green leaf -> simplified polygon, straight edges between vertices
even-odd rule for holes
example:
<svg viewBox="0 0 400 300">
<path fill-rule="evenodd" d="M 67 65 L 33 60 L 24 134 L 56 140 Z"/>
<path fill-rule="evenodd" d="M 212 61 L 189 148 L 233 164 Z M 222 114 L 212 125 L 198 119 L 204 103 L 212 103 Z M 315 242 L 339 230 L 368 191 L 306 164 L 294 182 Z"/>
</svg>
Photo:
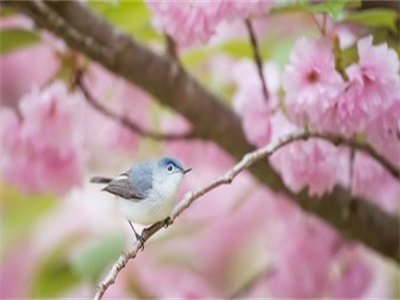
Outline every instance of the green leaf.
<svg viewBox="0 0 400 300">
<path fill-rule="evenodd" d="M 226 54 L 231 56 L 235 58 L 251 58 L 252 60 L 253 54 L 253 49 L 252 49 L 249 41 L 245 39 L 232 39 L 220 44 L 212 46 L 191 48 L 182 54 L 181 59 L 184 65 L 188 68 L 192 67 L 209 59 L 211 56 L 219 54 Z M 259 48 L 263 60 L 270 56 L 269 55 L 269 49 L 265 43 L 260 43 Z"/>
<path fill-rule="evenodd" d="M 69 261 L 68 256 L 71 247 L 76 240 L 76 236 L 75 238 L 65 240 L 52 250 L 52 252 L 42 260 L 39 264 L 36 274 L 34 274 L 34 279 L 32 287 L 32 298 L 54 298 L 59 296 L 69 290 L 80 282 L 80 278 L 74 272 Z"/>
<path fill-rule="evenodd" d="M 2 184 L 0 187 L 0 198 L 2 199 L 1 220 L 1 234 L 2 244 L 11 248 L 20 239 L 31 231 L 42 216 L 50 211 L 57 203 L 54 196 L 38 196 L 24 194 L 9 186 Z M 7 248 L 2 247 L 2 251 L 7 251 Z M 6 253 L 2 253 L 3 256 Z"/>
<path fill-rule="evenodd" d="M 4 54 L 38 43 L 40 39 L 37 33 L 29 30 L 18 28 L 9 28 L 5 29 L 0 29 L 0 54 Z"/>
<path fill-rule="evenodd" d="M 103 1 L 93 0 L 88 2 L 89 6 L 98 13 L 122 30 L 140 40 L 147 41 L 162 38 L 153 27 L 151 24 L 151 13 L 146 4 L 142 1 L 131 1 L 127 0 L 121 1 Z"/>
<path fill-rule="evenodd" d="M 357 46 L 355 45 L 352 46 L 347 48 L 343 50 L 341 50 L 340 55 L 340 67 L 343 71 L 344 70 L 349 66 L 357 62 L 359 58 L 358 55 Z"/>
<path fill-rule="evenodd" d="M 345 6 L 347 4 L 348 0 L 327 0 L 321 3 L 319 3 L 313 4 L 308 1 L 310 0 L 302 0 L 298 2 L 307 10 L 313 13 L 327 13 L 331 15 L 334 19 L 336 19 Z"/>
<path fill-rule="evenodd" d="M 97 240 L 88 241 L 72 260 L 72 268 L 75 274 L 83 278 L 88 279 L 96 283 L 106 267 L 107 267 L 116 260 L 116 258 L 120 255 L 124 242 L 124 235 L 118 235 L 107 236 L 101 240 L 95 239 Z"/>
<path fill-rule="evenodd" d="M 352 22 L 356 22 L 372 27 L 381 27 L 386 28 L 393 32 L 393 33 L 397 33 L 397 19 L 398 15 L 396 11 L 389 9 L 380 8 L 378 9 L 371 9 L 360 11 L 355 12 L 348 15 L 343 18 L 343 21 Z"/>
</svg>

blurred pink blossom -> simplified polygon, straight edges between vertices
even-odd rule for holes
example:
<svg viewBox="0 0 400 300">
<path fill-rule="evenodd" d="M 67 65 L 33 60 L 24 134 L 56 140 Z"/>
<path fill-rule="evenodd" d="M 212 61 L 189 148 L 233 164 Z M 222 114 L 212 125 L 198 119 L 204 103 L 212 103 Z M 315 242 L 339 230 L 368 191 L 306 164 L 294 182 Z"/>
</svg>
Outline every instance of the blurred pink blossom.
<svg viewBox="0 0 400 300">
<path fill-rule="evenodd" d="M 242 60 L 235 64 L 232 71 L 233 80 L 237 87 L 237 89 L 233 97 L 233 101 L 234 109 L 242 119 L 242 123 L 243 129 L 248 140 L 253 144 L 257 146 L 261 146 L 267 144 L 270 140 L 272 132 L 271 121 L 272 112 L 271 109 L 276 106 L 277 102 L 276 92 L 278 91 L 280 84 L 280 74 L 277 66 L 271 63 L 264 65 L 263 70 L 267 77 L 266 83 L 270 98 L 266 99 L 262 91 L 262 87 L 259 75 L 255 65 L 251 60 Z"/>
<path fill-rule="evenodd" d="M 161 264 L 149 267 L 145 270 L 141 270 L 135 275 L 139 277 L 141 290 L 144 295 L 148 295 L 155 298 L 195 299 L 211 298 L 216 296 L 215 292 L 207 279 L 188 268 L 176 266 L 164 266 Z"/>
<path fill-rule="evenodd" d="M 360 195 L 373 202 L 386 211 L 390 213 L 394 213 L 397 212 L 400 206 L 400 182 L 394 178 L 376 161 L 366 154 L 361 153 L 357 153 L 354 159 L 353 168 L 353 173 L 352 192 L 357 195 Z"/>
<path fill-rule="evenodd" d="M 335 274 L 331 275 L 331 293 L 334 298 L 340 298 L 344 299 L 349 298 L 359 298 L 364 296 L 375 276 L 375 272 L 369 262 L 367 257 L 361 247 L 354 247 L 352 244 L 347 247 L 344 247 L 335 262 L 335 266 L 332 267 L 333 270 L 337 269 L 337 272 L 330 272 Z"/>
<path fill-rule="evenodd" d="M 275 297 L 317 298 L 330 295 L 336 298 L 361 297 L 366 293 L 374 276 L 368 258 L 363 248 L 343 242 L 332 229 L 314 218 L 305 218 L 289 221 L 287 231 L 285 235 L 287 238 L 282 240 L 274 255 L 272 273 L 265 278 L 271 295 Z"/>
<path fill-rule="evenodd" d="M 49 81 L 56 71 L 59 66 L 57 58 L 50 44 L 41 42 L 41 43 L 31 45 L 6 54 L 2 53 L 0 57 L 0 104 L 16 107 L 18 100 L 34 86 L 41 86 Z M 32 21 L 24 15 L 13 14 L 10 16 L 5 16 L 0 19 L 0 29 L 23 29 L 32 30 L 34 26 Z"/>
<path fill-rule="evenodd" d="M 274 198 L 274 194 L 269 191 L 253 184 L 251 188 L 252 193 L 242 196 L 240 201 L 235 200 L 235 191 L 230 191 L 226 190 L 224 200 L 230 202 L 235 201 L 236 205 L 216 218 L 208 220 L 207 225 L 195 241 L 195 251 L 194 255 L 202 262 L 198 267 L 206 278 L 208 278 L 215 285 L 222 287 L 227 285 L 226 278 L 226 274 L 230 273 L 229 278 L 241 277 L 241 270 L 236 270 L 237 273 L 233 273 L 235 264 L 239 259 L 243 259 L 246 263 L 248 270 L 255 270 L 260 271 L 259 267 L 263 266 L 266 270 L 269 259 L 268 256 L 263 256 L 267 247 L 272 245 L 278 240 L 277 236 L 282 233 L 275 224 L 276 220 L 282 217 L 285 213 L 291 210 L 286 207 L 282 206 L 279 199 Z M 253 257 L 240 257 L 250 248 L 252 249 Z"/>
<path fill-rule="evenodd" d="M 71 187 L 81 184 L 84 158 L 84 152 L 82 148 L 82 132 L 80 128 L 81 115 L 79 105 L 82 101 L 77 94 L 69 94 L 65 85 L 57 81 L 42 91 L 34 89 L 23 97 L 19 106 L 23 120 L 19 120 L 14 112 L 7 109 L 2 109 L 3 122 L 0 131 L 0 137 L 2 145 L 1 172 L 5 179 L 15 184 L 27 192 L 65 194 Z"/>
<path fill-rule="evenodd" d="M 272 155 L 270 159 L 272 164 L 281 174 L 284 181 L 293 191 L 297 192 L 308 186 L 310 194 L 322 195 L 324 193 L 329 191 L 338 183 L 346 184 L 348 182 L 349 166 L 349 153 L 347 149 L 343 148 L 339 148 L 326 141 L 318 139 L 311 139 L 307 141 L 296 141 L 282 148 Z"/>
<path fill-rule="evenodd" d="M 274 255 L 273 264 L 274 271 L 267 282 L 271 295 L 282 298 L 318 298 L 323 296 L 329 285 L 329 276 L 330 264 L 334 258 L 339 248 L 339 239 L 332 229 L 321 223 L 313 220 L 302 219 L 296 222 L 292 221 L 286 236 L 291 237 L 284 240 Z"/>
<path fill-rule="evenodd" d="M 31 251 L 27 251 L 32 246 L 30 241 L 24 241 L 14 246 L 7 252 L 2 254 L 2 258 L 0 270 L 0 299 L 25 298 L 29 297 L 29 287 L 32 281 L 31 274 L 32 270 L 35 266 L 36 261 L 32 256 Z M 3 252 L 4 248 L 2 248 Z"/>
<path fill-rule="evenodd" d="M 111 73 L 93 62 L 86 77 L 87 81 L 87 85 L 91 93 L 101 105 L 106 107 L 120 116 L 125 117 L 143 128 L 148 128 L 150 124 L 149 119 L 149 102 L 148 95 L 141 91 L 140 89 L 120 78 L 116 77 Z M 94 153 L 101 149 L 112 149 L 130 153 L 137 148 L 140 140 L 140 136 L 121 124 L 121 123 L 106 116 L 94 109 L 90 105 L 86 104 L 84 126 L 85 130 L 86 144 Z"/>
<path fill-rule="evenodd" d="M 48 82 L 55 73 L 58 67 L 58 62 L 52 50 L 45 45 L 41 44 L 0 56 L 0 100 L 2 105 L 17 106 L 17 102 L 23 95 L 31 90 L 35 86 L 40 86 Z"/>
<path fill-rule="evenodd" d="M 222 0 L 212 1 L 197 1 L 191 0 L 183 2 L 179 1 L 150 0 L 146 0 L 147 4 L 154 13 L 153 22 L 156 28 L 169 34 L 182 46 L 187 46 L 199 43 L 206 43 L 216 31 L 216 28 L 223 20 L 230 21 L 236 18 L 243 18 L 255 14 L 262 14 L 267 12 L 273 2 L 269 1 L 260 0 L 240 1 L 226 1 Z"/>
<path fill-rule="evenodd" d="M 324 111 L 329 107 L 334 99 L 341 91 L 343 87 L 343 81 L 340 75 L 335 69 L 335 60 L 330 41 L 325 38 L 314 40 L 302 38 L 296 42 L 290 56 L 290 63 L 285 69 L 283 76 L 283 86 L 286 93 L 285 100 L 290 118 L 300 125 L 315 125 L 319 123 Z"/>
<path fill-rule="evenodd" d="M 397 98 L 389 108 L 378 116 L 373 122 L 369 123 L 366 130 L 368 139 L 375 149 L 376 149 L 380 152 L 388 159 L 394 164 L 400 167 L 400 138 L 399 140 L 400 132 L 400 98 Z"/>
</svg>

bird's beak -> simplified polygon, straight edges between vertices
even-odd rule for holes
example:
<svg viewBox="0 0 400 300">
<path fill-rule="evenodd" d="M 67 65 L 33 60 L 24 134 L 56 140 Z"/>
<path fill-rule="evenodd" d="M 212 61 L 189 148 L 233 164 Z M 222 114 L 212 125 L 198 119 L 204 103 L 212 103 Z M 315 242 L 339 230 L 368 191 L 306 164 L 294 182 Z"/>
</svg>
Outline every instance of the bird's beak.
<svg viewBox="0 0 400 300">
<path fill-rule="evenodd" d="M 193 168 L 189 168 L 184 170 L 183 169 L 183 174 L 185 174 L 191 171 L 192 169 Z"/>
</svg>

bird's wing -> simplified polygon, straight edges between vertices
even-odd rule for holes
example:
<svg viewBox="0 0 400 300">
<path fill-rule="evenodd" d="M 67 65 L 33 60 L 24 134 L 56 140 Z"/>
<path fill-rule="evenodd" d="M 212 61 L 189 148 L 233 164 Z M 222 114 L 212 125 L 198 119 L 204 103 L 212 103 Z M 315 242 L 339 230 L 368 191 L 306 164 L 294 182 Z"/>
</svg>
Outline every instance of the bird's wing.
<svg viewBox="0 0 400 300">
<path fill-rule="evenodd" d="M 145 198 L 145 194 L 139 186 L 132 184 L 127 173 L 124 173 L 112 180 L 103 190 L 104 190 L 118 196 L 126 199 L 131 200 L 137 201 Z"/>
<path fill-rule="evenodd" d="M 102 183 L 100 184 L 110 183 L 112 180 L 112 178 L 103 177 L 99 176 L 95 176 L 90 179 L 90 183 Z"/>
</svg>

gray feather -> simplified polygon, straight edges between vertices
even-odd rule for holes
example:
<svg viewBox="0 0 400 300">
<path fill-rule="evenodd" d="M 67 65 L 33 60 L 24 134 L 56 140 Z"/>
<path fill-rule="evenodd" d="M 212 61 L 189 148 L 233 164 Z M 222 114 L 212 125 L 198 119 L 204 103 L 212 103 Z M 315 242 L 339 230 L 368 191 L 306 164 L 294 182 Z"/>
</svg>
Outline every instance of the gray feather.
<svg viewBox="0 0 400 300">
<path fill-rule="evenodd" d="M 109 183 L 113 180 L 110 178 L 98 176 L 94 176 L 96 177 L 92 177 L 90 180 L 91 183 Z"/>
<path fill-rule="evenodd" d="M 136 201 L 140 200 L 145 199 L 148 194 L 152 188 L 152 180 L 154 164 L 150 163 L 142 164 L 144 163 L 139 163 L 131 168 L 130 170 L 122 174 L 116 178 L 111 181 L 103 190 L 126 199 Z"/>
<path fill-rule="evenodd" d="M 154 162 L 148 163 L 149 162 L 145 163 L 140 163 L 132 167 L 127 173 L 129 177 L 129 179 L 130 185 L 135 187 L 141 190 L 145 194 L 146 194 L 152 189 L 153 173 L 155 167 L 155 163 Z"/>
<path fill-rule="evenodd" d="M 136 187 L 131 185 L 127 176 L 124 178 L 120 176 L 115 179 L 112 180 L 103 190 L 126 199 L 133 200 L 139 200 L 144 198 L 145 196 L 143 192 L 144 191 L 142 191 Z"/>
</svg>

